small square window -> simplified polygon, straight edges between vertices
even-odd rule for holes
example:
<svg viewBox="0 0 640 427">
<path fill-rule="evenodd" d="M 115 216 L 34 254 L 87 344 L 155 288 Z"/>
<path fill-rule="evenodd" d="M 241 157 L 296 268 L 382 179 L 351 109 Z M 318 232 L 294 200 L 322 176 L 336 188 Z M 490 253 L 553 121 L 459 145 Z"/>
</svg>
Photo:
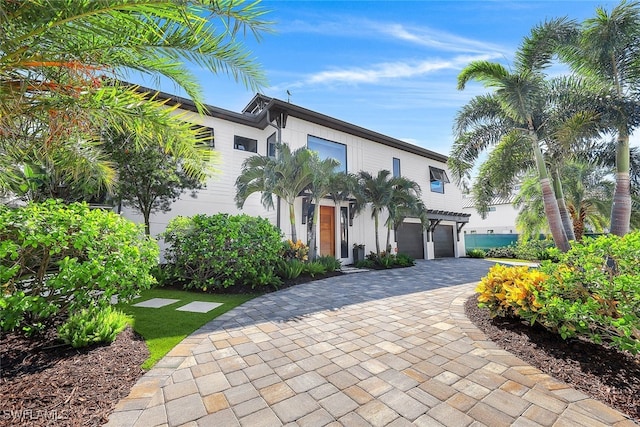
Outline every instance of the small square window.
<svg viewBox="0 0 640 427">
<path fill-rule="evenodd" d="M 235 135 L 234 138 L 234 149 L 242 151 L 245 151 L 257 153 L 257 140 L 239 136 Z"/>
<path fill-rule="evenodd" d="M 447 176 L 445 170 L 433 167 L 429 167 L 430 177 L 430 183 L 431 191 L 439 193 L 444 194 L 444 184 L 450 182 Z"/>
<path fill-rule="evenodd" d="M 215 148 L 214 129 L 209 127 L 199 126 L 192 126 L 192 129 L 196 130 L 197 134 L 197 139 L 199 143 L 206 145 L 211 148 Z"/>
</svg>

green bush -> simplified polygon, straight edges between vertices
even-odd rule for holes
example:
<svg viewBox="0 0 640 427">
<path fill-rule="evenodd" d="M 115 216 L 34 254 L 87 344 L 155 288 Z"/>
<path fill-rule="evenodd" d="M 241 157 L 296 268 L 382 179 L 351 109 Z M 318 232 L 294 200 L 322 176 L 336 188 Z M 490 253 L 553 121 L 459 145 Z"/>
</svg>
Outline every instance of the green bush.
<svg viewBox="0 0 640 427">
<path fill-rule="evenodd" d="M 395 258 L 395 264 L 402 267 L 407 267 L 415 265 L 415 259 L 408 255 L 403 253 L 398 253 Z"/>
<path fill-rule="evenodd" d="M 321 256 L 316 258 L 316 261 L 324 266 L 327 272 L 331 272 L 342 269 L 341 268 L 341 262 L 333 256 L 329 255 L 325 255 L 327 256 Z"/>
<path fill-rule="evenodd" d="M 305 269 L 305 265 L 301 260 L 295 259 L 282 259 L 278 261 L 277 268 L 277 275 L 284 279 L 294 279 L 300 276 Z"/>
<path fill-rule="evenodd" d="M 314 262 L 309 262 L 304 264 L 304 272 L 312 277 L 314 277 L 317 275 L 325 274 L 327 270 L 325 266 L 321 263 L 316 261 Z"/>
<path fill-rule="evenodd" d="M 557 258 L 551 254 L 555 246 L 552 240 L 528 240 L 523 242 L 519 241 L 514 249 L 515 258 L 516 258 L 534 261 L 551 260 L 557 260 Z"/>
<path fill-rule="evenodd" d="M 84 309 L 71 315 L 67 321 L 58 328 L 58 336 L 66 343 L 71 345 L 75 348 L 79 348 L 98 343 L 110 343 L 114 341 L 118 334 L 125 329 L 130 319 L 127 315 L 109 306 L 101 307 L 94 306 L 88 309 Z"/>
<path fill-rule="evenodd" d="M 471 249 L 466 251 L 467 256 L 471 258 L 483 258 L 487 255 L 486 254 L 483 250 L 479 249 Z"/>
<path fill-rule="evenodd" d="M 486 258 L 516 258 L 515 250 L 511 245 L 506 247 L 492 248 L 486 251 Z"/>
<path fill-rule="evenodd" d="M 146 237 L 143 228 L 109 211 L 90 209 L 87 204 L 77 204 L 65 205 L 59 201 L 50 200 L 40 204 L 34 203 L 16 209 L 0 208 L 0 284 L 2 288 L 0 299 L 0 328 L 5 331 L 20 329 L 29 335 L 49 326 L 54 316 L 72 314 L 84 307 L 108 305 L 112 296 L 117 294 L 119 299 L 125 301 L 136 295 L 139 290 L 149 288 L 155 281 L 148 271 L 157 264 L 158 250 L 156 242 Z"/>
<path fill-rule="evenodd" d="M 542 306 L 543 325 L 552 330 L 557 332 L 564 338 L 583 336 L 597 343 L 608 342 L 619 349 L 636 353 L 640 352 L 640 261 L 640 232 L 634 232 L 623 237 L 613 236 L 605 236 L 594 239 L 586 239 L 581 243 L 574 243 L 570 251 L 560 255 L 559 263 L 544 262 L 541 270 L 550 276 L 540 296 Z"/>
<path fill-rule="evenodd" d="M 357 268 L 374 268 L 375 266 L 375 262 L 367 258 L 367 259 L 357 261 L 354 265 Z"/>
<path fill-rule="evenodd" d="M 235 285 L 261 286 L 276 285 L 281 283 L 275 273 L 282 247 L 282 236 L 280 231 L 265 219 L 243 215 L 216 214 L 211 216 L 201 215 L 190 217 L 177 217 L 171 220 L 162 236 L 169 247 L 164 255 L 170 268 L 172 278 L 185 283 L 184 288 L 196 288 L 204 291 L 225 288 Z"/>
</svg>

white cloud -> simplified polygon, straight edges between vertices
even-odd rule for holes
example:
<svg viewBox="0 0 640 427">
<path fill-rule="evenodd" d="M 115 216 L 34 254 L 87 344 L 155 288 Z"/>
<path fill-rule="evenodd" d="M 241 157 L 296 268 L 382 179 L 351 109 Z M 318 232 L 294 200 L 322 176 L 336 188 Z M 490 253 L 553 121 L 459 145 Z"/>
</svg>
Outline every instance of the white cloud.
<svg viewBox="0 0 640 427">
<path fill-rule="evenodd" d="M 419 77 L 439 71 L 444 70 L 458 70 L 465 66 L 470 62 L 474 60 L 487 60 L 491 59 L 491 55 L 485 55 L 469 56 L 465 55 L 447 59 L 434 59 L 419 61 L 402 61 L 374 64 L 367 68 L 359 67 L 352 67 L 322 71 L 308 76 L 302 80 L 301 84 L 297 84 L 298 87 L 304 84 L 373 84 L 382 82 L 386 80 L 394 80 Z"/>
<path fill-rule="evenodd" d="M 509 52 L 506 49 L 500 46 L 458 36 L 454 34 L 436 30 L 426 27 L 409 27 L 399 24 L 382 25 L 376 24 L 375 28 L 382 33 L 397 39 L 406 41 L 434 49 L 452 52 L 489 53 L 487 52 L 505 54 Z"/>
</svg>

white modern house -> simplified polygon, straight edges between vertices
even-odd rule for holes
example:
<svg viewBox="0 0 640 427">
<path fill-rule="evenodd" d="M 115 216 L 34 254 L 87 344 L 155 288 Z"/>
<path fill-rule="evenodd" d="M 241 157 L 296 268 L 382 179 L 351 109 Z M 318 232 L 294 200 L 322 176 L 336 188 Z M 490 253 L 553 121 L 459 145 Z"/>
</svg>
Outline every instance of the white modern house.
<svg viewBox="0 0 640 427">
<path fill-rule="evenodd" d="M 265 218 L 281 229 L 286 237 L 291 236 L 286 202 L 276 203 L 276 209 L 267 210 L 260 204 L 260 194 L 251 195 L 241 210 L 236 207 L 234 200 L 236 179 L 240 173 L 243 161 L 250 156 L 275 154 L 275 144 L 280 141 L 289 145 L 292 150 L 305 146 L 318 152 L 321 157 L 333 157 L 340 162 L 343 171 L 356 173 L 362 170 L 375 174 L 383 168 L 416 181 L 422 187 L 422 198 L 428 210 L 429 225 L 424 230 L 417 219 L 407 218 L 392 239 L 393 249 L 409 254 L 417 259 L 432 259 L 438 257 L 457 257 L 465 255 L 464 240 L 461 236 L 463 226 L 468 222 L 469 214 L 462 211 L 462 193 L 447 177 L 446 156 L 304 108 L 278 99 L 257 94 L 240 113 L 209 106 L 205 115 L 198 114 L 192 101 L 161 92 L 157 96 L 179 106 L 194 123 L 210 128 L 214 136 L 211 146 L 219 155 L 218 171 L 198 193 L 196 199 L 186 195 L 173 204 L 170 212 L 151 216 L 151 234 L 156 235 L 163 231 L 170 219 L 178 215 L 226 213 L 233 214 L 244 213 Z M 345 264 L 352 262 L 352 248 L 354 244 L 365 244 L 367 253 L 375 248 L 374 225 L 369 209 L 355 216 L 351 202 L 345 201 L 337 206 L 328 199 L 321 202 L 317 240 L 319 252 L 323 255 L 333 255 Z M 303 195 L 296 200 L 297 236 L 306 241 L 307 218 L 302 209 L 308 211 L 309 201 Z M 122 214 L 141 223 L 141 217 L 131 210 L 126 210 Z M 386 236 L 386 228 L 380 225 L 381 246 Z"/>
</svg>

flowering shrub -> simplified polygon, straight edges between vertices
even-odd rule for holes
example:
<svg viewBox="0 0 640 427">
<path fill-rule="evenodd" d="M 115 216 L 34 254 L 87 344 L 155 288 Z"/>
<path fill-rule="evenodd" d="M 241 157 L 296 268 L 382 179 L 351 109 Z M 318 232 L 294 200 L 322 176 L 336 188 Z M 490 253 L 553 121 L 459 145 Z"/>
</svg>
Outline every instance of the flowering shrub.
<svg viewBox="0 0 640 427">
<path fill-rule="evenodd" d="M 489 309 L 492 317 L 498 316 L 505 317 L 517 316 L 528 320 L 533 323 L 536 319 L 541 306 L 537 296 L 548 276 L 540 271 L 530 269 L 526 266 L 512 267 L 496 264 L 481 281 L 475 289 L 480 294 L 478 297 L 479 305 Z"/>
</svg>

